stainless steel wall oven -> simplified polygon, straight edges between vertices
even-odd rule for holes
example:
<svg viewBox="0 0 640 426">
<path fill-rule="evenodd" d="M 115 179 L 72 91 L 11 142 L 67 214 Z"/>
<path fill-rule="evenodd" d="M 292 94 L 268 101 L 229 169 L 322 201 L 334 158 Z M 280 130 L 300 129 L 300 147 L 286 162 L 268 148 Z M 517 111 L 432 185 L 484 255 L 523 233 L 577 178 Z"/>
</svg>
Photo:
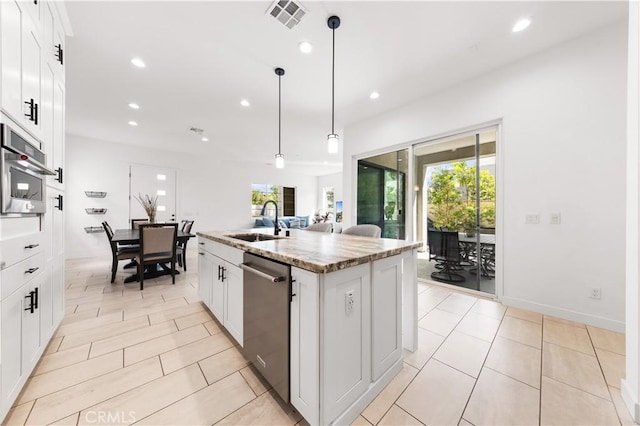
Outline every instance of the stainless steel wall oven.
<svg viewBox="0 0 640 426">
<path fill-rule="evenodd" d="M 46 155 L 39 149 L 3 122 L 0 126 L 0 170 L 1 174 L 0 195 L 1 214 L 27 214 L 46 213 L 46 176 L 57 174 L 46 167 Z"/>
</svg>

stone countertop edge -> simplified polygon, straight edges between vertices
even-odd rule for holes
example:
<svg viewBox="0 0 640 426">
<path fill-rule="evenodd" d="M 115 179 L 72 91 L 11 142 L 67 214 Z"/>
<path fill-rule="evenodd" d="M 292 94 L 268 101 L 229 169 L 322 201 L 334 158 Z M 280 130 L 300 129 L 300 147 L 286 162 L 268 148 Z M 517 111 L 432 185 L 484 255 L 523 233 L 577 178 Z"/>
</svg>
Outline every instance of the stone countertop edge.
<svg viewBox="0 0 640 426">
<path fill-rule="evenodd" d="M 282 262 L 315 273 L 329 273 L 392 256 L 420 247 L 423 243 L 419 242 L 381 238 L 372 238 L 348 235 L 297 230 L 290 230 L 291 234 L 288 238 L 282 235 L 277 239 L 253 242 L 236 239 L 229 236 L 235 234 L 258 233 L 262 234 L 273 235 L 273 231 L 270 227 L 229 231 L 215 231 L 197 232 L 196 236 L 204 238 L 251 253 Z"/>
</svg>

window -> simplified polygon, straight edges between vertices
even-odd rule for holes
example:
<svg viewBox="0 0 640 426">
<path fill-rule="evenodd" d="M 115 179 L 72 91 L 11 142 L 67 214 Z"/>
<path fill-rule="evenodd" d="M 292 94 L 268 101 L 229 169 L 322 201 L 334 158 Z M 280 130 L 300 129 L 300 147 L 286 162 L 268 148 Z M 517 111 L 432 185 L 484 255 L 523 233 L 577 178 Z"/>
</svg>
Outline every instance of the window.
<svg viewBox="0 0 640 426">
<path fill-rule="evenodd" d="M 323 189 L 322 208 L 325 213 L 330 213 L 331 217 L 335 217 L 335 210 L 334 191 L 334 187 L 325 187 Z"/>
<path fill-rule="evenodd" d="M 270 200 L 277 203 L 280 216 L 295 216 L 296 211 L 295 206 L 296 206 L 295 187 L 284 187 L 276 185 L 266 184 L 252 184 L 252 194 L 251 209 L 252 217 L 261 217 L 261 211 L 264 203 Z M 275 216 L 275 209 L 271 203 L 267 208 L 266 215 Z"/>
</svg>

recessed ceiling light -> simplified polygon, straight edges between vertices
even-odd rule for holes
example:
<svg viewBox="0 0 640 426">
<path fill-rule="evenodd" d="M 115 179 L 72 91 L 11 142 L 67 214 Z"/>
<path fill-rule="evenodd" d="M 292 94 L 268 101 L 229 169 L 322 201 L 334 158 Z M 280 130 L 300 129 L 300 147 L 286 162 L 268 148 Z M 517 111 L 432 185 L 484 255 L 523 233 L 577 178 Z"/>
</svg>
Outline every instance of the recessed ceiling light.
<svg viewBox="0 0 640 426">
<path fill-rule="evenodd" d="M 206 142 L 210 140 L 206 137 L 202 137 L 201 140 L 204 142 Z"/>
<path fill-rule="evenodd" d="M 370 99 L 378 99 L 380 95 L 378 92 L 375 91 L 370 94 Z"/>
<path fill-rule="evenodd" d="M 303 41 L 298 44 L 299 49 L 302 53 L 307 54 L 311 53 L 313 49 L 313 45 L 309 42 L 307 41 Z"/>
<path fill-rule="evenodd" d="M 530 19 L 526 18 L 524 18 L 516 22 L 512 29 L 512 32 L 519 32 L 527 28 L 531 23 Z"/>
<path fill-rule="evenodd" d="M 133 121 L 129 121 L 128 124 L 132 126 L 137 126 L 138 124 L 137 122 Z"/>
<path fill-rule="evenodd" d="M 241 100 L 240 104 L 245 107 L 249 107 L 250 105 L 249 101 L 245 99 Z"/>
<path fill-rule="evenodd" d="M 133 58 L 131 61 L 131 63 L 135 66 L 140 68 L 144 68 L 146 66 L 142 59 L 138 58 Z"/>
<path fill-rule="evenodd" d="M 140 108 L 140 106 L 138 104 L 134 103 L 130 103 L 127 105 L 131 108 L 136 110 Z"/>
</svg>

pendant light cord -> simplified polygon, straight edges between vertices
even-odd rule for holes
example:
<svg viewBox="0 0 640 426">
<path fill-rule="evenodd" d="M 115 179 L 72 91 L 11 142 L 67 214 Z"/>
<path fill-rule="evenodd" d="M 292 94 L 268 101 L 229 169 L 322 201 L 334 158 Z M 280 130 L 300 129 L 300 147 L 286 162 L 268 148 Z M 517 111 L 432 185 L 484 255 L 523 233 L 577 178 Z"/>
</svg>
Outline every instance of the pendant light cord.
<svg viewBox="0 0 640 426">
<path fill-rule="evenodd" d="M 281 154 L 281 75 L 278 76 L 279 86 L 279 143 L 279 147 L 278 154 Z"/>
<path fill-rule="evenodd" d="M 335 134 L 334 127 L 334 109 L 335 87 L 335 82 L 334 84 L 335 78 L 335 28 L 333 28 L 332 31 L 333 44 L 332 49 L 332 134 Z"/>
</svg>

